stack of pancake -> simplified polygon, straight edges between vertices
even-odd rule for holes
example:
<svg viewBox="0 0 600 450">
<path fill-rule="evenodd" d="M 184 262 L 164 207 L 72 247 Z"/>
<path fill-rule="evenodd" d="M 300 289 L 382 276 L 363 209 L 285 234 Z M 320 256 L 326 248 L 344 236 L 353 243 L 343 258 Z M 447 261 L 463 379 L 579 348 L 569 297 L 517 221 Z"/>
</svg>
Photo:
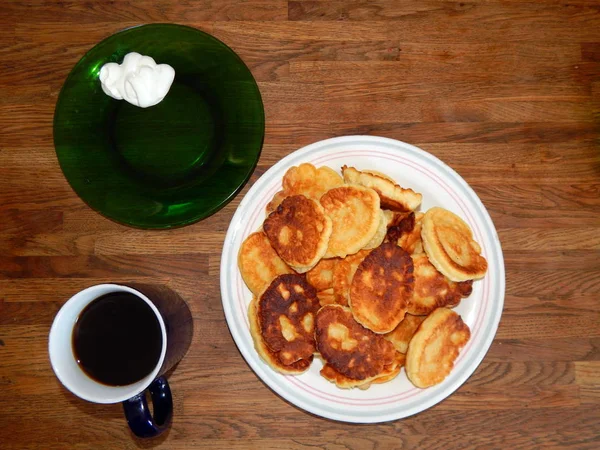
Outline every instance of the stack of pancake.
<svg viewBox="0 0 600 450">
<path fill-rule="evenodd" d="M 251 332 L 257 352 L 265 362 L 275 370 L 286 375 L 296 375 L 309 370 L 315 355 L 323 360 L 322 376 L 341 388 L 367 388 L 374 383 L 383 383 L 395 378 L 404 365 L 409 379 L 415 386 L 423 388 L 439 383 L 450 373 L 460 350 L 470 338 L 470 330 L 453 308 L 472 293 L 472 281 L 484 277 L 488 265 L 468 225 L 453 213 L 438 206 L 419 213 L 422 195 L 400 185 L 385 174 L 343 166 L 340 175 L 327 166 L 318 168 L 306 163 L 288 169 L 282 180 L 282 188 L 267 205 L 267 216 L 261 228 L 246 238 L 239 251 L 238 264 L 242 277 L 253 295 L 248 311 Z"/>
</svg>

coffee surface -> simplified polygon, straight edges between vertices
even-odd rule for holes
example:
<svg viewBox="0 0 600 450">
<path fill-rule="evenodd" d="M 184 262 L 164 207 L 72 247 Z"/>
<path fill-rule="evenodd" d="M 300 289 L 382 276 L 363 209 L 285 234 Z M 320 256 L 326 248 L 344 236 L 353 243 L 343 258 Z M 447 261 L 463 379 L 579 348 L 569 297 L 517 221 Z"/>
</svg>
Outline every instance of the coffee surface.
<svg viewBox="0 0 600 450">
<path fill-rule="evenodd" d="M 73 331 L 72 344 L 75 357 L 82 370 L 90 377 L 100 383 L 112 386 L 123 386 L 137 382 L 152 372 L 159 360 L 163 343 L 160 323 L 152 308 L 143 300 L 132 293 L 124 292 L 115 292 L 100 297 L 91 302 L 80 314 Z"/>
</svg>

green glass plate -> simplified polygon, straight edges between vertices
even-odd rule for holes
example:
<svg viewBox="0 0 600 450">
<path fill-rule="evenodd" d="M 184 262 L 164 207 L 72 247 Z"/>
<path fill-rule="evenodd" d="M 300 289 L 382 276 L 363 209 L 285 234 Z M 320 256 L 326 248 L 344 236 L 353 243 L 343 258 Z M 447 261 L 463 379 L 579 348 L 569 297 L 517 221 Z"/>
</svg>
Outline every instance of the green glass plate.
<svg viewBox="0 0 600 450">
<path fill-rule="evenodd" d="M 247 182 L 257 163 L 263 143 L 265 126 L 264 111 L 259 89 L 250 71 L 234 51 L 217 39 L 197 29 L 173 24 L 151 24 L 124 30 L 100 42 L 81 59 L 70 73 L 59 95 L 54 118 L 54 142 L 60 166 L 73 189 L 91 207 L 112 220 L 138 228 L 168 228 L 186 225 L 207 217 L 226 205 Z M 175 68 L 175 81 L 162 103 L 145 109 L 108 97 L 101 89 L 99 74 L 101 67 L 108 62 L 121 63 L 125 55 L 133 51 L 153 57 L 158 64 L 165 63 Z"/>
</svg>

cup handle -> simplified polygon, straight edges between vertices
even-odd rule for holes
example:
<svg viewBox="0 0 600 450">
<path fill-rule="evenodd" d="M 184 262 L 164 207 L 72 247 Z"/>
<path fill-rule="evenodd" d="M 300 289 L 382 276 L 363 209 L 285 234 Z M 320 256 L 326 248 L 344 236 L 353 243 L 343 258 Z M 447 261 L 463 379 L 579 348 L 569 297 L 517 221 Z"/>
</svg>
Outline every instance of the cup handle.
<svg viewBox="0 0 600 450">
<path fill-rule="evenodd" d="M 124 413 L 128 424 L 132 432 L 138 437 L 145 438 L 154 437 L 159 435 L 167 429 L 171 421 L 173 413 L 173 408 L 172 397 L 169 385 L 165 377 L 161 376 L 152 382 L 148 388 L 151 395 L 154 411 L 154 418 L 151 414 L 146 400 L 145 391 L 123 402 Z"/>
</svg>

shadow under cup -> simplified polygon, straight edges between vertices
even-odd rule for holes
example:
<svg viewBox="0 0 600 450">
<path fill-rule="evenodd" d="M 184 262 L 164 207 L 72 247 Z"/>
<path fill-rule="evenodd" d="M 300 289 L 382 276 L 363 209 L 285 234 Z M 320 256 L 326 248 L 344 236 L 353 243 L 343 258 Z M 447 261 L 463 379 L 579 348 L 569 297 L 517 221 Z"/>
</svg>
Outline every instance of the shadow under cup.
<svg viewBox="0 0 600 450">
<path fill-rule="evenodd" d="M 123 403 L 126 419 L 133 433 L 140 437 L 152 437 L 158 435 L 167 429 L 172 415 L 172 399 L 168 383 L 163 375 L 173 368 L 184 356 L 189 347 L 193 333 L 193 322 L 190 310 L 181 297 L 166 287 L 153 285 L 136 285 L 132 287 L 113 284 L 103 284 L 90 287 L 76 294 L 65 303 L 55 318 L 49 335 L 49 351 L 51 364 L 55 373 L 63 385 L 70 391 L 82 399 L 96 403 Z M 85 373 L 77 362 L 72 345 L 73 330 L 80 314 L 91 302 L 105 295 L 119 292 L 132 293 L 147 304 L 155 314 L 160 326 L 162 337 L 162 346 L 159 359 L 153 370 L 137 382 L 124 386 L 112 386 L 103 384 L 93 379 Z M 150 392 L 154 408 L 154 417 L 150 414 L 145 395 L 146 388 Z"/>
</svg>

